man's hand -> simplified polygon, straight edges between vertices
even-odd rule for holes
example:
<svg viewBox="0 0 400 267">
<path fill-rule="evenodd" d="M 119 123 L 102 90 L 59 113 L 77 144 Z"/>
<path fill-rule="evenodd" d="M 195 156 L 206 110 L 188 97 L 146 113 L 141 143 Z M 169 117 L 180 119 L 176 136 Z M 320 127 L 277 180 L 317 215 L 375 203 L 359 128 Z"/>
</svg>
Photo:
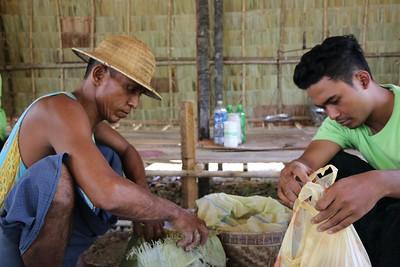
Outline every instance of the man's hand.
<svg viewBox="0 0 400 267">
<path fill-rule="evenodd" d="M 204 222 L 188 211 L 181 209 L 177 217 L 171 221 L 173 228 L 183 234 L 184 238 L 177 242 L 177 245 L 181 247 L 186 251 L 190 251 L 199 244 L 203 245 L 206 243 L 208 236 L 208 230 Z"/>
<path fill-rule="evenodd" d="M 146 241 L 157 240 L 163 237 L 164 236 L 163 223 L 159 222 L 147 222 L 143 223 L 139 222 L 133 222 L 133 230 L 135 235 L 139 237 L 143 237 Z"/>
<path fill-rule="evenodd" d="M 326 190 L 321 198 L 316 205 L 316 209 L 321 212 L 313 218 L 312 222 L 317 224 L 321 223 L 318 227 L 318 231 L 328 231 L 328 233 L 335 233 L 345 228 L 362 217 L 373 208 L 376 203 L 383 195 L 382 186 L 379 179 L 375 175 L 376 171 L 372 171 L 360 174 L 341 179 L 328 188 Z"/>
<path fill-rule="evenodd" d="M 298 161 L 293 161 L 288 164 L 282 169 L 278 183 L 278 196 L 285 205 L 289 207 L 292 207 L 300 191 L 302 186 L 309 181 L 308 176 L 313 172 L 310 168 L 304 164 Z"/>
</svg>

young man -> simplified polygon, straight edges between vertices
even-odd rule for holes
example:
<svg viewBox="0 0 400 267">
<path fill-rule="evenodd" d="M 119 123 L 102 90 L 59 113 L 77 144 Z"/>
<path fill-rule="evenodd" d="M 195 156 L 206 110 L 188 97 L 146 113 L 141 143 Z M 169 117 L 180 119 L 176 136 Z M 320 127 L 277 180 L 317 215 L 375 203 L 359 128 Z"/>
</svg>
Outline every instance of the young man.
<svg viewBox="0 0 400 267">
<path fill-rule="evenodd" d="M 0 266 L 75 266 L 81 252 L 94 242 L 95 237 L 106 232 L 119 215 L 137 222 L 136 228 L 143 226 L 140 230 L 148 239 L 162 235 L 162 223 L 167 220 L 178 231 L 184 234 L 184 238 L 177 244 L 188 250 L 206 241 L 208 232 L 203 222 L 187 211 L 168 201 L 151 194 L 147 187 L 143 164 L 137 150 L 105 122 L 114 123 L 125 117 L 138 106 L 140 97 L 144 94 L 160 100 L 160 96 L 150 85 L 155 65 L 155 58 L 146 45 L 135 38 L 124 36 L 113 36 L 106 39 L 93 51 L 87 52 L 77 49 L 73 51 L 88 63 L 84 80 L 74 92 L 49 95 L 34 102 L 21 117 L 10 136 L 0 156 L 0 206 L 4 206 L 0 218 Z M 125 175 L 128 179 L 122 178 L 122 170 Z"/>
<path fill-rule="evenodd" d="M 301 89 L 306 89 L 309 96 L 315 105 L 324 108 L 328 117 L 323 123 L 315 136 L 301 157 L 287 164 L 281 173 L 278 185 L 278 195 L 286 205 L 292 206 L 303 184 L 307 182 L 308 174 L 329 163 L 335 164 L 339 171 L 338 181 L 328 188 L 316 206 L 320 213 L 313 218 L 313 223 L 318 224 L 318 229 L 330 233 L 337 232 L 353 223 L 369 255 L 373 266 L 400 266 L 400 234 L 400 156 L 398 148 L 400 144 L 400 88 L 394 85 L 380 85 L 373 78 L 361 48 L 354 36 L 335 36 L 327 39 L 302 56 L 300 63 L 295 68 L 294 83 Z M 342 151 L 350 148 L 358 150 L 366 161 Z"/>
</svg>

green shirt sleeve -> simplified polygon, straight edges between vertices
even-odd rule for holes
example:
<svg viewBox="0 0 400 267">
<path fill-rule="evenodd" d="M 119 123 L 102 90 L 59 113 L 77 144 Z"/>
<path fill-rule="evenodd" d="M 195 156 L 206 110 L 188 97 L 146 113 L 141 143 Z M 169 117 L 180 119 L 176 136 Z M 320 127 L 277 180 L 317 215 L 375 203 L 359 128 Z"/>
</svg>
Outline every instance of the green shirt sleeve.
<svg viewBox="0 0 400 267">
<path fill-rule="evenodd" d="M 326 118 L 318 130 L 316 134 L 313 138 L 313 140 L 327 140 L 335 143 L 339 145 L 343 149 L 352 148 L 352 145 L 350 141 L 350 137 L 349 133 L 350 129 L 344 127 L 339 124 L 335 121 L 330 119 L 331 118 Z"/>
</svg>

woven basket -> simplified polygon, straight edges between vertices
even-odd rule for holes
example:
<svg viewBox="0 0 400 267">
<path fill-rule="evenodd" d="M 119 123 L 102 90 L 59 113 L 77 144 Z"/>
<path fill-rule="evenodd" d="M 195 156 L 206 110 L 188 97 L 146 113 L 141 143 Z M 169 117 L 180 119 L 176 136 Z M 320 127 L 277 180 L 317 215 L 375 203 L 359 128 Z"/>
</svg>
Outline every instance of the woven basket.
<svg viewBox="0 0 400 267">
<path fill-rule="evenodd" d="M 227 264 L 228 267 L 273 267 L 274 263 L 279 251 L 285 232 L 286 231 L 281 232 L 259 233 L 248 233 L 226 232 L 221 233 L 219 237 L 223 245 L 226 255 L 228 259 Z"/>
</svg>

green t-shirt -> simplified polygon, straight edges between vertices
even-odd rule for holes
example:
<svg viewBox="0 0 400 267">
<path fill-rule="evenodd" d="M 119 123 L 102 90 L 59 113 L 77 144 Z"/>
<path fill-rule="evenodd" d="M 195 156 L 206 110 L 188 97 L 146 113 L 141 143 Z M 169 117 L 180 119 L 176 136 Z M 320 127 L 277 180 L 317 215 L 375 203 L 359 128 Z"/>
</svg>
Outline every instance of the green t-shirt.
<svg viewBox="0 0 400 267">
<path fill-rule="evenodd" d="M 394 105 L 393 112 L 389 120 L 384 127 L 378 133 L 373 134 L 369 127 L 365 125 L 352 129 L 343 126 L 327 117 L 312 140 L 328 140 L 333 142 L 345 149 L 354 149 L 358 150 L 370 165 L 377 169 L 400 169 L 400 87 L 390 84 L 382 85 L 382 86 L 394 92 Z"/>
</svg>

